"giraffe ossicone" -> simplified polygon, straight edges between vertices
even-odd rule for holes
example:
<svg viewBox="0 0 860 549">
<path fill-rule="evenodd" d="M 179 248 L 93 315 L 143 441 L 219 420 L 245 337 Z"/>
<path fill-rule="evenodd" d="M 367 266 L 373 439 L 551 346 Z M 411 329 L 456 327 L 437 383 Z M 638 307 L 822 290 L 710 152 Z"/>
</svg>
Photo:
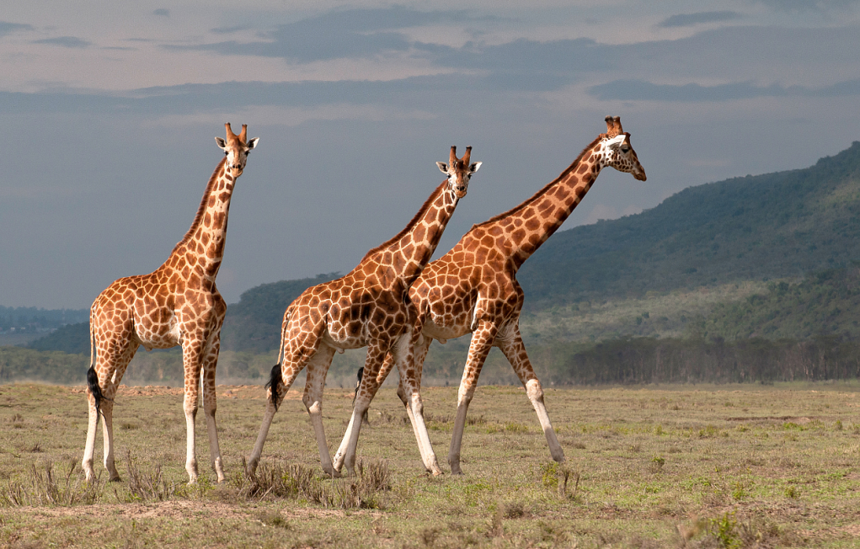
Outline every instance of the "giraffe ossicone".
<svg viewBox="0 0 860 549">
<path fill-rule="evenodd" d="M 562 463 L 564 454 L 547 414 L 542 387 L 535 374 L 524 347 L 518 324 L 525 295 L 516 279 L 516 271 L 563 223 L 586 194 L 603 168 L 608 167 L 632 174 L 636 180 L 646 181 L 646 175 L 630 142 L 630 134 L 624 132 L 619 117 L 606 117 L 607 132 L 599 135 L 560 176 L 517 207 L 472 227 L 448 253 L 428 265 L 409 289 L 409 299 L 418 314 L 414 328 L 414 369 L 404 368 L 389 354 L 375 381 L 378 387 L 396 364 L 400 374 L 398 393 L 411 420 L 410 401 L 419 390 L 424 361 L 433 339 L 442 342 L 472 333 L 468 356 L 458 392 L 458 404 L 448 461 L 453 474 L 461 473 L 460 452 L 467 411 L 474 394 L 481 369 L 491 348 L 498 347 L 509 361 L 525 388 L 543 430 L 553 459 Z M 437 459 L 429 444 L 421 451 L 429 461 Z M 345 439 L 350 436 L 349 427 Z"/>
<path fill-rule="evenodd" d="M 120 478 L 115 464 L 112 419 L 114 397 L 126 368 L 140 345 L 147 349 L 182 346 L 184 375 L 184 408 L 187 431 L 186 471 L 192 484 L 198 477 L 195 444 L 195 421 L 202 378 L 204 412 L 206 416 L 212 466 L 220 483 L 224 476 L 215 420 L 216 404 L 215 375 L 220 345 L 220 332 L 226 311 L 226 304 L 214 283 L 222 261 L 230 203 L 237 178 L 243 173 L 248 155 L 257 145 L 259 138 L 247 140 L 247 124 L 237 136 L 226 122 L 226 138 L 214 138 L 225 154 L 210 178 L 192 225 L 164 263 L 150 274 L 127 277 L 116 280 L 95 299 L 90 311 L 91 365 L 87 373 L 87 395 L 89 407 L 87 436 L 82 466 L 88 481 L 95 477 L 93 466 L 98 420 L 102 418 L 104 445 L 104 464 L 112 481 Z"/>
<path fill-rule="evenodd" d="M 278 362 L 272 369 L 268 387 L 267 407 L 256 443 L 247 462 L 248 474 L 253 475 L 259 462 L 272 420 L 285 395 L 301 371 L 308 368 L 303 398 L 316 436 L 323 471 L 331 475 L 339 475 L 343 465 L 354 473 L 355 454 L 362 417 L 378 387 L 375 380 L 386 354 L 391 353 L 398 364 L 407 369 L 412 367 L 411 352 L 417 335 L 412 329 L 416 316 L 411 304 L 405 298 L 408 289 L 432 256 L 443 232 L 460 199 L 466 195 L 470 179 L 481 163 L 470 164 L 470 147 L 462 159 L 456 158 L 456 148 L 452 146 L 448 164 L 440 167 L 447 177 L 433 192 L 409 224 L 393 238 L 368 252 L 358 265 L 345 276 L 307 289 L 287 307 L 282 324 Z M 349 437 L 345 439 L 332 462 L 322 423 L 322 398 L 326 375 L 336 350 L 367 347 L 364 375 L 356 393 Z M 422 449 L 429 446 L 429 436 L 420 411 L 422 407 L 420 400 L 412 403 L 419 415 L 413 426 L 427 471 L 442 474 L 434 458 L 429 462 Z"/>
</svg>

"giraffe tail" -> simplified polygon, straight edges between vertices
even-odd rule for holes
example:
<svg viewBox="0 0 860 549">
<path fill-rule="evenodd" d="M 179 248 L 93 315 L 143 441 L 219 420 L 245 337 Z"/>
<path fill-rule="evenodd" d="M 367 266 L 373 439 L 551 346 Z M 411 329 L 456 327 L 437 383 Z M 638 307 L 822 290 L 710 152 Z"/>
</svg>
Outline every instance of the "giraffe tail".
<svg viewBox="0 0 860 549">
<path fill-rule="evenodd" d="M 94 365 L 95 359 L 95 338 L 93 318 L 93 311 L 91 307 L 90 322 L 90 334 L 91 356 L 91 365 L 87 372 L 87 383 L 90 393 L 93 395 L 97 416 L 100 414 L 100 405 L 101 401 L 104 397 L 98 382 L 98 376 L 95 371 Z"/>
<path fill-rule="evenodd" d="M 270 389 L 270 398 L 272 403 L 277 411 L 279 403 L 278 386 L 281 381 L 281 365 L 280 362 L 272 367 L 269 381 L 266 383 L 265 388 Z"/>
<path fill-rule="evenodd" d="M 269 380 L 264 387 L 270 390 L 270 398 L 277 412 L 279 404 L 278 385 L 282 382 L 281 373 L 281 367 L 284 352 L 287 327 L 292 312 L 292 308 L 288 308 L 284 316 L 282 327 L 278 357 L 277 363 L 272 367 Z"/>
</svg>

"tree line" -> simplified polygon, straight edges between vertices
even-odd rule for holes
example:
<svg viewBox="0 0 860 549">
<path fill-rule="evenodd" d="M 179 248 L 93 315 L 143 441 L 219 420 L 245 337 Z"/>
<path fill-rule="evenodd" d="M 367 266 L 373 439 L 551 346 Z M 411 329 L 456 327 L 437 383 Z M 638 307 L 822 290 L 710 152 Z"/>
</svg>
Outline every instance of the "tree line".
<svg viewBox="0 0 860 549">
<path fill-rule="evenodd" d="M 754 338 L 727 342 L 723 338 L 694 339 L 623 338 L 597 343 L 579 343 L 559 342 L 531 346 L 529 352 L 539 377 L 545 385 L 649 384 L 660 383 L 725 383 L 844 380 L 860 377 L 860 343 L 837 336 L 820 336 L 806 341 Z M 15 347 L 0 347 L 0 383 L 29 380 L 63 384 L 82 384 L 89 361 L 88 355 L 26 349 Z M 177 349 L 167 352 L 141 354 L 128 370 L 128 381 L 136 383 L 166 383 L 182 381 L 181 351 Z M 225 351 L 219 364 L 219 381 L 261 383 L 274 360 L 274 355 Z M 434 345 L 425 362 L 424 379 L 427 384 L 458 384 L 466 354 L 464 343 L 452 349 Z M 518 384 L 516 377 L 501 355 L 490 356 L 483 381 L 496 384 Z M 330 373 L 351 379 L 362 357 L 359 352 Z"/>
</svg>

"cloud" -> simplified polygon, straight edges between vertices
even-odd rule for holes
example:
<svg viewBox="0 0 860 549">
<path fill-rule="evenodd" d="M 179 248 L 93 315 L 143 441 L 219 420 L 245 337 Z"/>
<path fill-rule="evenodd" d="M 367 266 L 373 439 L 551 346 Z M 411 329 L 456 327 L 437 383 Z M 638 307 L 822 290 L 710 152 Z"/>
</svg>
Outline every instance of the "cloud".
<svg viewBox="0 0 860 549">
<path fill-rule="evenodd" d="M 726 101 L 766 96 L 772 97 L 789 95 L 791 90 L 775 85 L 764 87 L 759 87 L 747 82 L 727 84 L 712 86 L 703 86 L 693 83 L 681 85 L 668 85 L 654 84 L 646 81 L 626 80 L 619 80 L 594 86 L 587 90 L 593 96 L 602 100 L 620 100 L 629 101 L 636 100 L 676 102 Z"/>
<path fill-rule="evenodd" d="M 34 30 L 32 26 L 27 24 L 20 24 L 0 21 L 0 37 L 2 37 L 13 32 L 23 30 L 30 31 Z"/>
<path fill-rule="evenodd" d="M 36 40 L 34 43 L 56 45 L 68 48 L 85 48 L 90 46 L 91 42 L 75 37 L 66 36 L 62 37 Z"/>
<path fill-rule="evenodd" d="M 764 5 L 776 11 L 795 12 L 811 12 L 842 11 L 851 8 L 859 3 L 860 0 L 755 0 L 756 2 Z"/>
<path fill-rule="evenodd" d="M 661 22 L 656 26 L 665 28 L 672 27 L 677 27 L 690 26 L 700 24 L 726 21 L 738 19 L 742 17 L 739 13 L 732 11 L 714 11 L 712 12 L 700 12 L 688 14 L 682 14 L 672 15 Z"/>
<path fill-rule="evenodd" d="M 618 80 L 590 87 L 587 92 L 600 100 L 615 100 L 632 101 L 637 100 L 671 102 L 710 102 L 729 101 L 762 97 L 812 96 L 823 97 L 846 96 L 860 95 L 860 79 L 841 82 L 821 88 L 814 89 L 800 86 L 785 87 L 780 85 L 758 86 L 748 82 L 733 83 L 711 86 L 704 86 L 693 83 L 681 85 L 665 85 L 633 80 Z"/>
<path fill-rule="evenodd" d="M 809 95 L 828 97 L 860 95 L 860 79 L 842 82 L 834 84 L 813 92 Z"/>
<path fill-rule="evenodd" d="M 249 29 L 249 27 L 245 26 L 233 26 L 231 27 L 222 27 L 211 29 L 211 32 L 218 34 L 228 34 Z"/>
<path fill-rule="evenodd" d="M 169 17 L 170 13 L 168 9 L 160 8 L 162 9 L 157 9 L 153 11 L 153 15 L 164 17 Z"/>
<path fill-rule="evenodd" d="M 390 8 L 338 10 L 289 24 L 277 26 L 274 30 L 260 34 L 264 41 L 241 43 L 233 41 L 194 46 L 178 45 L 164 46 L 168 49 L 209 51 L 223 55 L 246 55 L 282 58 L 301 63 L 344 58 L 360 58 L 408 51 L 413 45 L 409 39 L 398 30 L 444 23 L 482 20 L 486 18 L 474 18 L 464 11 L 445 11 L 423 12 L 400 6 Z M 241 29 L 235 27 L 213 29 L 214 33 L 222 34 Z"/>
<path fill-rule="evenodd" d="M 416 45 L 433 56 L 435 61 L 444 66 L 497 71 L 511 73 L 539 74 L 544 73 L 567 74 L 572 81 L 574 73 L 585 71 L 603 71 L 616 62 L 618 47 L 600 44 L 589 38 L 582 38 L 542 42 L 525 39 L 521 39 L 498 45 L 489 46 L 481 44 L 468 43 L 462 48 L 433 47 L 429 45 Z"/>
</svg>

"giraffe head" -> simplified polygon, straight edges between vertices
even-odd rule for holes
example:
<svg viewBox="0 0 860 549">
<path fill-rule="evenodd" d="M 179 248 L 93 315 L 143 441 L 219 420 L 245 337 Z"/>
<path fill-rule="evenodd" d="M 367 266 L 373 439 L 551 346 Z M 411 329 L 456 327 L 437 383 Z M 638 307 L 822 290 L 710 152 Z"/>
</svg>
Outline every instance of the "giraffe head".
<svg viewBox="0 0 860 549">
<path fill-rule="evenodd" d="M 442 162 L 436 163 L 439 168 L 447 177 L 450 189 L 458 199 L 466 196 L 468 188 L 468 184 L 471 177 L 480 167 L 483 162 L 470 163 L 471 146 L 467 147 L 462 159 L 457 159 L 456 154 L 456 146 L 452 146 L 451 148 L 448 165 Z"/>
<path fill-rule="evenodd" d="M 241 175 L 245 166 L 249 152 L 255 147 L 260 138 L 254 138 L 247 142 L 247 125 L 243 123 L 241 133 L 237 135 L 233 133 L 229 122 L 225 124 L 226 132 L 226 138 L 215 137 L 217 144 L 225 152 L 226 158 L 226 170 L 231 173 L 234 178 Z"/>
<path fill-rule="evenodd" d="M 632 173 L 635 179 L 642 181 L 646 181 L 646 175 L 630 142 L 630 134 L 623 131 L 619 117 L 606 116 L 607 133 L 601 135 L 598 147 L 600 158 L 601 167 L 610 166 L 621 172 Z"/>
</svg>

